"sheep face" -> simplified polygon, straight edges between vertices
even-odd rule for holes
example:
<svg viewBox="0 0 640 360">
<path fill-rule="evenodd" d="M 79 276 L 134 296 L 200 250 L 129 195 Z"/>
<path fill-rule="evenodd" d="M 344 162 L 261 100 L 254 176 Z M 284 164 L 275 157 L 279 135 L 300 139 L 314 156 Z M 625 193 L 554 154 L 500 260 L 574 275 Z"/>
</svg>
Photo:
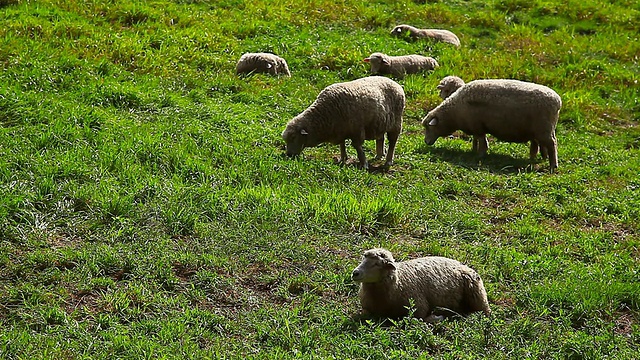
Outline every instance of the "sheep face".
<svg viewBox="0 0 640 360">
<path fill-rule="evenodd" d="M 362 261 L 352 272 L 351 279 L 356 282 L 365 283 L 378 283 L 389 277 L 397 269 L 391 253 L 383 249 L 372 249 L 364 253 Z"/>
<path fill-rule="evenodd" d="M 457 90 L 464 85 L 464 81 L 458 77 L 454 76 L 448 76 L 443 78 L 436 88 L 440 91 L 440 96 L 442 99 L 446 99 Z"/>
<path fill-rule="evenodd" d="M 439 137 L 442 137 L 450 135 L 455 131 L 455 129 L 451 129 L 447 126 L 446 122 L 438 118 L 435 114 L 430 113 L 423 119 L 422 124 L 425 130 L 425 143 L 428 145 L 433 145 Z"/>
<path fill-rule="evenodd" d="M 371 73 L 374 74 L 378 73 L 384 68 L 390 66 L 390 62 L 380 53 L 374 53 L 369 56 L 369 57 L 364 59 L 364 61 L 370 63 L 371 69 Z"/>
<path fill-rule="evenodd" d="M 294 157 L 299 155 L 305 147 L 313 147 L 318 145 L 318 142 L 314 140 L 316 138 L 310 134 L 304 129 L 296 126 L 288 125 L 282 134 L 282 136 L 286 143 L 286 155 L 290 157 Z"/>
<path fill-rule="evenodd" d="M 277 75 L 278 73 L 277 68 L 278 70 L 278 65 L 276 61 L 268 60 L 269 61 L 265 61 L 261 66 L 260 71 L 263 72 L 273 75 Z"/>
<path fill-rule="evenodd" d="M 277 75 L 282 75 L 291 76 L 291 74 L 287 64 L 285 60 L 278 57 L 277 62 L 275 69 Z"/>
<path fill-rule="evenodd" d="M 391 31 L 391 35 L 393 36 L 400 37 L 405 35 L 406 34 L 411 33 L 406 25 L 398 25 Z"/>
<path fill-rule="evenodd" d="M 439 96 L 443 99 L 445 99 L 449 97 L 455 90 L 445 87 L 447 86 L 438 85 L 437 89 L 440 90 Z"/>
</svg>

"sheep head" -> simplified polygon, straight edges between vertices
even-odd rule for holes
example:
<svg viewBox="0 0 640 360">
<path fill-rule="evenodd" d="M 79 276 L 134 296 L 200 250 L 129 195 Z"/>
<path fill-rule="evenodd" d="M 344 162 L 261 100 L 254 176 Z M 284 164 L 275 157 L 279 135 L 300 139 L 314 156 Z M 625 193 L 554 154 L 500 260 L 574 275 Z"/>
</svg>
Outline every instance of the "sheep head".
<svg viewBox="0 0 640 360">
<path fill-rule="evenodd" d="M 364 283 L 375 283 L 380 282 L 390 277 L 395 272 L 396 268 L 395 262 L 393 256 L 387 249 L 377 248 L 366 251 L 363 256 L 361 263 L 353 270 L 351 277 L 353 281 Z"/>
<path fill-rule="evenodd" d="M 406 34 L 410 34 L 410 29 L 408 25 L 397 25 L 399 26 L 395 26 L 391 32 L 391 35 L 394 36 L 398 37 L 403 36 Z"/>
<path fill-rule="evenodd" d="M 294 126 L 288 125 L 284 131 L 283 130 L 282 136 L 286 143 L 286 155 L 290 157 L 294 157 L 299 155 L 305 147 L 306 139 L 309 134 L 305 129 Z"/>
<path fill-rule="evenodd" d="M 440 91 L 440 96 L 442 99 L 446 99 L 450 96 L 461 87 L 464 85 L 464 81 L 460 78 L 456 76 L 447 76 L 440 81 L 436 88 Z"/>
<path fill-rule="evenodd" d="M 390 62 L 386 55 L 381 53 L 372 53 L 369 57 L 364 59 L 364 61 L 370 63 L 371 69 L 371 73 L 373 74 L 380 73 L 381 69 L 386 68 L 390 66 Z"/>
<path fill-rule="evenodd" d="M 422 124 L 424 128 L 424 133 L 425 137 L 424 140 L 427 145 L 433 145 L 439 137 L 445 137 L 450 135 L 456 130 L 454 125 L 451 119 L 447 119 L 443 116 L 438 107 L 427 114 L 423 120 L 422 119 Z"/>
</svg>

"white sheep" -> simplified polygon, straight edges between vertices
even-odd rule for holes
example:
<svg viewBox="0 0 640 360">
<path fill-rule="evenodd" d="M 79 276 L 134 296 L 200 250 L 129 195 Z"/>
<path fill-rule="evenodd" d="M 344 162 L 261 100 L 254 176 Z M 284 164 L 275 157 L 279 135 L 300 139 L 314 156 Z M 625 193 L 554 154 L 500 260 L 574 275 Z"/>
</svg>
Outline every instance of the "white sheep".
<svg viewBox="0 0 640 360">
<path fill-rule="evenodd" d="M 372 316 L 396 318 L 408 315 L 411 304 L 414 308 L 414 316 L 429 322 L 443 318 L 432 313 L 435 308 L 443 308 L 462 315 L 466 315 L 473 312 L 482 311 L 488 316 L 491 312 L 482 279 L 474 270 L 453 259 L 435 256 L 419 258 L 402 262 L 396 262 L 388 250 L 380 248 L 365 251 L 361 262 L 353 271 L 351 277 L 353 281 L 360 283 L 359 297 L 364 313 Z"/>
<path fill-rule="evenodd" d="M 281 135 L 286 142 L 286 152 L 288 156 L 297 156 L 306 147 L 313 147 L 326 142 L 340 145 L 341 154 L 340 161 L 345 164 L 347 159 L 345 140 L 350 138 L 352 146 L 356 149 L 361 167 L 368 169 L 368 163 L 362 147 L 365 140 L 376 140 L 377 159 L 384 157 L 384 135 L 387 135 L 388 145 L 385 166 L 390 166 L 393 161 L 396 143 L 402 128 L 402 116 L 405 105 L 405 95 L 401 86 L 387 77 L 372 76 L 348 82 L 333 84 L 322 90 L 315 101 L 305 110 L 290 121 Z"/>
<path fill-rule="evenodd" d="M 364 61 L 370 63 L 372 74 L 389 74 L 395 77 L 403 78 L 407 74 L 414 74 L 423 71 L 432 70 L 439 66 L 435 58 L 418 55 L 391 56 L 377 52 L 371 54 L 369 57 L 364 59 Z"/>
<path fill-rule="evenodd" d="M 445 76 L 436 87 L 440 92 L 440 96 L 443 100 L 447 98 L 466 83 L 459 77 L 455 76 Z"/>
<path fill-rule="evenodd" d="M 460 46 L 460 41 L 458 37 L 452 32 L 448 30 L 438 29 L 419 29 L 415 27 L 408 25 L 403 25 L 395 26 L 391 33 L 392 35 L 398 37 L 407 34 L 414 40 L 423 38 L 434 39 L 434 40 L 448 43 L 452 44 L 456 46 Z"/>
<path fill-rule="evenodd" d="M 282 57 L 269 53 L 245 53 L 240 58 L 236 66 L 236 73 L 239 74 L 262 73 L 267 73 L 273 75 L 279 75 L 292 76 L 286 62 Z"/>
<path fill-rule="evenodd" d="M 431 146 L 439 137 L 448 136 L 458 129 L 473 136 L 473 150 L 484 156 L 488 149 L 486 134 L 491 134 L 498 139 L 509 142 L 522 143 L 530 141 L 530 158 L 534 160 L 539 150 L 544 159 L 548 156 L 551 173 L 557 168 L 557 143 L 555 131 L 562 103 L 560 96 L 550 88 L 537 84 L 515 80 L 496 79 L 494 80 L 475 80 L 464 85 L 427 114 L 422 123 L 425 130 L 425 142 Z"/>
</svg>

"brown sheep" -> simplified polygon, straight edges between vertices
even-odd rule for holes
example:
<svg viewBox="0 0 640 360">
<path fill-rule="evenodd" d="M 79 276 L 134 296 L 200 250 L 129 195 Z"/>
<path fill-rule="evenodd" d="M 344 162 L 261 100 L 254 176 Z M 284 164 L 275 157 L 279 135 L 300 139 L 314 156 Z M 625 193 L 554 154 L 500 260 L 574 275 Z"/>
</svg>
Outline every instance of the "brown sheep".
<svg viewBox="0 0 640 360">
<path fill-rule="evenodd" d="M 464 85 L 464 81 L 460 78 L 456 76 L 447 76 L 442 79 L 436 88 L 440 91 L 440 96 L 443 100 L 447 98 L 452 94 L 458 89 Z"/>
<path fill-rule="evenodd" d="M 273 75 L 279 75 L 292 76 L 286 62 L 282 57 L 269 53 L 245 53 L 240 58 L 236 66 L 236 73 L 239 74 L 265 73 Z"/>
<path fill-rule="evenodd" d="M 392 35 L 397 37 L 401 36 L 405 36 L 405 34 L 409 34 L 410 38 L 414 40 L 426 38 L 435 40 L 452 44 L 456 46 L 460 46 L 460 41 L 458 37 L 452 32 L 447 30 L 439 29 L 419 29 L 415 27 L 408 25 L 397 25 L 391 32 Z"/>
<path fill-rule="evenodd" d="M 473 150 L 484 156 L 488 149 L 486 134 L 491 134 L 501 141 L 520 143 L 530 141 L 530 159 L 535 159 L 539 150 L 543 157 L 549 157 L 550 172 L 554 172 L 558 167 L 557 146 L 555 131 L 562 103 L 560 96 L 554 91 L 546 86 L 514 80 L 495 79 L 497 80 L 474 80 L 462 86 L 438 106 L 429 112 L 422 121 L 425 132 L 425 142 L 432 146 L 438 138 L 447 136 L 459 129 L 473 137 Z"/>
<path fill-rule="evenodd" d="M 435 58 L 418 55 L 390 56 L 377 52 L 364 59 L 365 62 L 369 62 L 371 66 L 371 74 L 389 74 L 395 77 L 402 78 L 407 74 L 414 74 L 422 71 L 433 70 L 439 66 Z"/>
</svg>

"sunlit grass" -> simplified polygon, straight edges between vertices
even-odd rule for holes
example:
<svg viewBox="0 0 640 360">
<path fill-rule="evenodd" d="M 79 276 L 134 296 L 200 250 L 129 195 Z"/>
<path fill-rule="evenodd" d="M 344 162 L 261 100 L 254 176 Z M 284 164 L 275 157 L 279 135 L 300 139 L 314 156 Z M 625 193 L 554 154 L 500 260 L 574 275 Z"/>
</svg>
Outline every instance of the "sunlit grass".
<svg viewBox="0 0 640 360">
<path fill-rule="evenodd" d="M 634 357 L 638 351 L 640 178 L 637 26 L 640 10 L 633 1 L 470 1 L 358 2 L 230 1 L 143 2 L 0 1 L 0 292 L 0 358 L 205 358 L 418 357 L 459 358 L 571 358 Z M 436 57 L 441 66 L 432 72 L 399 79 L 408 99 L 394 166 L 387 172 L 367 172 L 337 164 L 338 145 L 307 149 L 299 159 L 287 159 L 280 135 L 287 121 L 306 108 L 326 85 L 369 75 L 363 58 L 376 51 L 397 55 L 416 53 Z M 425 146 L 419 120 L 440 101 L 435 86 L 445 75 L 457 75 L 468 81 L 479 78 L 514 78 L 541 83 L 557 90 L 564 102 L 558 126 L 559 172 L 550 175 L 545 161 L 529 164 L 527 145 L 491 141 L 486 159 L 471 153 L 471 138 L 462 134 Z M 483 276 L 494 314 L 428 325 L 412 318 L 384 324 L 358 317 L 357 287 L 348 278 L 363 250 L 379 246 L 389 247 L 400 260 L 427 255 L 450 256 L 471 265 Z M 234 76 L 235 63 L 243 52 L 270 51 L 286 58 L 293 77 Z M 463 46 L 391 38 L 388 31 L 399 23 L 450 29 L 459 35 Z M 365 144 L 368 157 L 374 157 L 374 143 Z"/>
</svg>

